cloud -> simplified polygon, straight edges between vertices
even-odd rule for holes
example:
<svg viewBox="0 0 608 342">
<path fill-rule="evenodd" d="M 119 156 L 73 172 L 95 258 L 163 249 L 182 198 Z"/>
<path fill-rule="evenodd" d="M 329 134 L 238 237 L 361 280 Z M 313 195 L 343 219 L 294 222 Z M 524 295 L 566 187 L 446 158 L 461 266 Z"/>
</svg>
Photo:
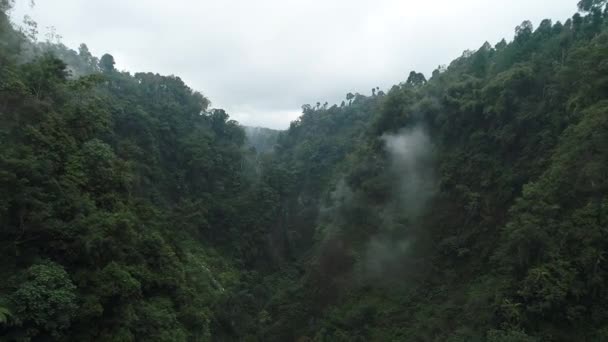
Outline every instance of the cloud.
<svg viewBox="0 0 608 342">
<path fill-rule="evenodd" d="M 385 144 L 386 149 L 390 158 L 392 175 L 396 180 L 397 185 L 394 189 L 395 193 L 393 194 L 398 205 L 397 206 L 399 212 L 406 215 L 410 219 L 416 219 L 435 192 L 435 178 L 433 165 L 432 144 L 429 136 L 421 126 L 416 126 L 410 129 L 403 130 L 397 134 L 386 134 L 381 137 Z"/>
<path fill-rule="evenodd" d="M 553 0 L 549 6 L 545 0 L 437 0 L 430 2 L 394 0 L 256 0 L 224 0 L 220 1 L 174 0 L 170 2 L 155 0 L 116 0 L 94 1 L 70 0 L 37 0 L 33 10 L 22 0 L 16 6 L 14 18 L 20 18 L 28 12 L 42 27 L 54 26 L 66 45 L 75 48 L 84 41 L 97 56 L 109 52 L 117 59 L 117 67 L 131 71 L 148 71 L 179 75 L 191 86 L 207 95 L 216 107 L 222 107 L 244 124 L 284 128 L 297 117 L 301 104 L 328 101 L 332 103 L 339 102 L 347 92 L 369 93 L 372 87 L 386 88 L 405 79 L 410 70 L 418 70 L 428 74 L 440 64 L 448 63 L 466 49 L 476 49 L 487 40 L 494 43 L 505 37 L 512 38 L 514 27 L 526 18 L 536 23 L 545 18 L 564 19 L 574 13 L 576 5 L 572 0 Z"/>
<path fill-rule="evenodd" d="M 411 252 L 411 247 L 419 244 L 426 234 L 421 230 L 419 218 L 425 213 L 428 204 L 436 192 L 437 188 L 433 159 L 433 148 L 431 140 L 424 128 L 420 124 L 410 128 L 401 130 L 398 134 L 386 134 L 381 137 L 386 150 L 390 166 L 388 175 L 394 184 L 391 200 L 384 208 L 381 214 L 382 220 L 382 226 L 375 235 L 371 237 L 367 244 L 364 257 L 360 265 L 362 280 L 386 284 L 407 279 L 404 275 L 422 270 L 420 261 Z"/>
</svg>

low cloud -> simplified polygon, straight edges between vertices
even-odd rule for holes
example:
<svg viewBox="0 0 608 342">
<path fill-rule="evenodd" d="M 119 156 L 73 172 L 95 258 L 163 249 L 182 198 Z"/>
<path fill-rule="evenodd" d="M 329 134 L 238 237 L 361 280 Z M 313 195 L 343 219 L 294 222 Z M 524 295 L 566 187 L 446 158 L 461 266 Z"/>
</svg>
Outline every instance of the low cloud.
<svg viewBox="0 0 608 342">
<path fill-rule="evenodd" d="M 404 130 L 397 134 L 387 134 L 382 136 L 385 146 L 390 158 L 391 172 L 395 180 L 396 185 L 394 193 L 394 200 L 398 210 L 411 220 L 416 219 L 435 192 L 435 176 L 432 164 L 432 145 L 429 136 L 421 126 L 416 126 L 415 128 Z"/>
<path fill-rule="evenodd" d="M 419 218 L 423 215 L 428 204 L 436 192 L 436 180 L 433 159 L 433 146 L 430 138 L 422 126 L 416 126 L 409 129 L 405 129 L 396 134 L 386 134 L 381 137 L 389 157 L 389 170 L 388 175 L 393 185 L 392 197 L 381 214 L 382 226 L 378 234 L 372 237 L 368 243 L 362 267 L 364 279 L 369 280 L 387 282 L 401 280 L 403 275 L 409 272 L 415 271 L 417 261 L 411 257 L 411 248 L 420 241 L 421 235 Z"/>
</svg>

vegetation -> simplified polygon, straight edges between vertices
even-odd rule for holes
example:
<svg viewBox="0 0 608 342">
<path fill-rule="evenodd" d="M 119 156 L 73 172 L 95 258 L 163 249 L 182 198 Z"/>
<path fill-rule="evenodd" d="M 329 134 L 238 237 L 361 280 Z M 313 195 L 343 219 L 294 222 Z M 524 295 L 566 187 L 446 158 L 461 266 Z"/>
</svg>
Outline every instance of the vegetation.
<svg viewBox="0 0 608 342">
<path fill-rule="evenodd" d="M 35 43 L 25 30 L 13 29 L 6 14 L 11 2 L 0 0 L 0 251 L 0 337 L 8 341 L 498 341 L 602 341 L 608 339 L 608 268 L 606 263 L 608 199 L 608 16 L 605 0 L 580 1 L 578 13 L 564 23 L 543 20 L 535 30 L 529 21 L 517 26 L 514 41 L 486 44 L 435 70 L 429 79 L 416 71 L 385 93 L 374 87 L 371 96 L 348 93 L 341 105 L 304 105 L 302 116 L 283 132 L 263 131 L 255 139 L 220 109 L 209 109 L 209 100 L 185 85 L 179 77 L 117 71 L 111 54 L 96 59 L 83 44 L 77 53 L 56 42 Z"/>
</svg>

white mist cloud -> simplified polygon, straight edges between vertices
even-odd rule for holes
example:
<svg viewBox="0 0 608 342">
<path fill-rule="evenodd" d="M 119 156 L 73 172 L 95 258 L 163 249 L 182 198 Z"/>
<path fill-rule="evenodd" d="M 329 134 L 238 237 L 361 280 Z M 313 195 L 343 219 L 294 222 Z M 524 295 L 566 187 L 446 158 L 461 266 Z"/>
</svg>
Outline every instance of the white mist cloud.
<svg viewBox="0 0 608 342">
<path fill-rule="evenodd" d="M 371 279 L 375 281 L 392 281 L 398 279 L 403 272 L 411 271 L 411 261 L 409 255 L 411 247 L 418 242 L 420 233 L 418 220 L 436 192 L 436 181 L 433 160 L 433 146 L 430 138 L 422 126 L 418 125 L 411 128 L 405 129 L 395 134 L 386 134 L 381 137 L 384 143 L 389 158 L 390 170 L 387 175 L 394 185 L 391 199 L 382 212 L 382 227 L 377 235 L 372 237 L 368 243 L 363 261 L 363 275 L 365 280 Z"/>
<path fill-rule="evenodd" d="M 389 154 L 392 172 L 396 186 L 394 195 L 394 199 L 398 208 L 407 216 L 411 219 L 415 219 L 420 213 L 429 200 L 435 192 L 435 176 L 432 161 L 432 145 L 429 136 L 421 126 L 416 126 L 411 129 L 406 129 L 397 134 L 386 134 L 381 138 L 385 143 L 386 150 Z"/>
</svg>

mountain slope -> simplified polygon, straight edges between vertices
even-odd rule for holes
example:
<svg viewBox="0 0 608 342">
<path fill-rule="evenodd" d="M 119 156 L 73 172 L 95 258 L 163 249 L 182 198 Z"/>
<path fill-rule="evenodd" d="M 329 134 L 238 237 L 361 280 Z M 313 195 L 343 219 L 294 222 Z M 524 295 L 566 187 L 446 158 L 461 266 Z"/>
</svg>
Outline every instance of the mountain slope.
<svg viewBox="0 0 608 342">
<path fill-rule="evenodd" d="M 579 12 L 565 23 L 542 21 L 535 30 L 529 21 L 518 26 L 513 42 L 486 43 L 434 72 L 430 78 L 412 71 L 406 81 L 385 92 L 374 89 L 371 96 L 349 93 L 342 105 L 304 105 L 302 116 L 284 132 L 265 132 L 259 144 L 240 126 L 221 109 L 208 109 L 209 100 L 174 76 L 117 71 L 112 56 L 92 57 L 84 45 L 76 53 L 59 44 L 35 44 L 10 25 L 6 12 L 10 2 L 0 0 L 0 241 L 0 335 L 4 340 L 211 341 L 601 341 L 607 339 L 608 269 L 605 263 L 608 182 L 608 17 L 604 1 L 581 1 Z"/>
</svg>

